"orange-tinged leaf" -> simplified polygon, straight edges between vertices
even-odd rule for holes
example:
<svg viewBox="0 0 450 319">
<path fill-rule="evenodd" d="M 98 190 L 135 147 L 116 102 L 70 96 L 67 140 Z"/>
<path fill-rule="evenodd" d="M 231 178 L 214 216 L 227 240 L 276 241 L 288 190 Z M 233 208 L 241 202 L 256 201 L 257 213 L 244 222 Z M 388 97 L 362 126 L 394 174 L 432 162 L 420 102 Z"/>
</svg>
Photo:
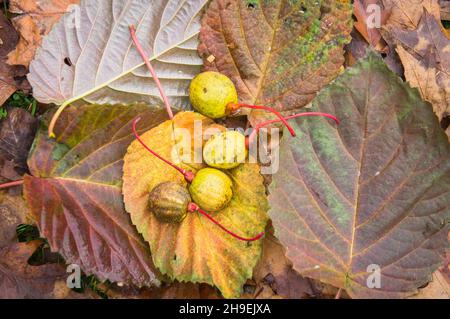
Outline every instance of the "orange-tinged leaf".
<svg viewBox="0 0 450 319">
<path fill-rule="evenodd" d="M 9 10 L 13 13 L 18 15 L 12 19 L 13 26 L 20 32 L 20 38 L 16 48 L 8 55 L 8 63 L 12 65 L 23 65 L 28 66 L 31 60 L 34 58 L 37 48 L 41 45 L 42 37 L 49 33 L 54 25 L 62 17 L 64 13 L 69 12 L 70 5 L 78 4 L 80 0 L 10 0 L 9 4 L 10 6 Z"/>
<path fill-rule="evenodd" d="M 124 160 L 123 190 L 125 206 L 138 230 L 149 243 L 154 263 L 162 273 L 180 281 L 203 282 L 217 286 L 225 297 L 238 297 L 245 281 L 252 276 L 253 267 L 257 264 L 261 254 L 262 240 L 248 243 L 239 240 L 226 233 L 203 216 L 197 213 L 188 213 L 187 217 L 179 224 L 161 223 L 147 207 L 149 192 L 161 182 L 175 181 L 185 185 L 184 177 L 177 171 L 147 152 L 137 140 L 130 145 Z M 243 164 L 227 173 L 233 181 L 233 197 L 229 205 L 221 211 L 212 213 L 214 217 L 227 228 L 243 236 L 255 236 L 264 230 L 268 217 L 266 213 L 267 203 L 262 177 L 259 172 L 259 166 L 255 164 Z M 204 130 L 214 125 L 212 121 L 199 114 L 190 112 L 176 114 L 173 120 L 165 122 L 141 136 L 142 140 L 153 150 L 167 159 L 171 159 L 175 143 L 174 128 L 183 128 L 192 133 L 194 129 L 194 120 L 200 121 Z M 189 169 L 198 168 L 202 165 L 190 165 L 179 163 L 182 168 Z"/>
</svg>

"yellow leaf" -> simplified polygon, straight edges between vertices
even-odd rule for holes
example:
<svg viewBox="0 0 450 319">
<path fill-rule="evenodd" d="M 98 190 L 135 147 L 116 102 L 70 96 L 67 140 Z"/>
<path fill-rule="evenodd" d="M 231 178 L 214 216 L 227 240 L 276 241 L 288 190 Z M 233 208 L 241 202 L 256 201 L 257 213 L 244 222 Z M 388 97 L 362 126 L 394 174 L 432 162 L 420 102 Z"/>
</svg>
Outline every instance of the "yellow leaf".
<svg viewBox="0 0 450 319">
<path fill-rule="evenodd" d="M 211 284 L 217 286 L 226 298 L 238 297 L 246 280 L 252 276 L 252 272 L 261 255 L 262 240 L 251 242 L 241 241 L 229 235 L 199 213 L 190 213 L 180 224 L 175 224 L 160 222 L 149 210 L 147 204 L 149 192 L 161 182 L 174 181 L 186 185 L 184 178 L 180 173 L 146 151 L 139 142 L 135 141 L 130 146 L 124 160 L 123 191 L 126 210 L 130 213 L 132 221 L 144 238 L 149 243 L 154 263 L 162 273 L 175 280 Z M 268 207 L 262 178 L 257 164 L 242 164 L 236 168 L 226 172 L 233 181 L 233 197 L 229 205 L 221 211 L 212 213 L 215 219 L 227 228 L 240 235 L 251 237 L 263 232 L 268 219 L 267 211 Z M 202 124 L 202 133 L 211 128 L 224 129 L 200 114 L 191 112 L 177 113 L 174 119 L 165 122 L 147 132 L 140 137 L 153 150 L 167 159 L 171 159 L 175 145 L 174 128 L 183 128 L 191 132 L 191 138 L 194 139 L 194 121 L 199 120 Z M 181 168 L 194 170 L 201 168 L 203 164 L 191 165 L 180 163 Z"/>
</svg>

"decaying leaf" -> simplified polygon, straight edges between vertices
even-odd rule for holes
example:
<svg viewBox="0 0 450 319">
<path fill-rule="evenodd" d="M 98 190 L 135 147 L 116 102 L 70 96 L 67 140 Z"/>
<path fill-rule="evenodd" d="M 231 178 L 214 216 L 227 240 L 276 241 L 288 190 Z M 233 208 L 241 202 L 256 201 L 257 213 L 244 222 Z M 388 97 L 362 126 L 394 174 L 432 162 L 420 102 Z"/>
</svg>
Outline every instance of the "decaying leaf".
<svg viewBox="0 0 450 319">
<path fill-rule="evenodd" d="M 440 20 L 440 8 L 438 0 L 413 0 L 415 1 L 407 0 L 383 0 L 383 3 L 386 8 L 390 8 L 391 13 L 384 27 L 389 30 L 395 29 L 414 30 L 416 29 L 422 17 L 424 9 L 425 9 L 438 20 Z"/>
<path fill-rule="evenodd" d="M 440 119 L 450 114 L 450 40 L 443 33 L 439 22 L 430 14 L 425 10 L 416 31 L 393 30 L 392 32 L 399 44 L 397 51 L 405 68 L 405 77 L 412 87 L 418 88 L 423 98 L 432 103 L 434 111 Z"/>
<path fill-rule="evenodd" d="M 21 196 L 14 196 L 0 192 L 0 249 L 11 244 L 17 240 L 16 229 L 19 224 L 25 223 L 26 217 L 27 208 L 23 199 Z"/>
<path fill-rule="evenodd" d="M 292 264 L 285 256 L 285 250 L 276 238 L 269 233 L 264 240 L 263 253 L 261 260 L 255 268 L 253 278 L 257 284 L 255 292 L 258 296 L 264 298 L 280 298 L 299 299 L 314 295 L 309 279 L 304 278 L 292 269 Z"/>
<path fill-rule="evenodd" d="M 110 106 L 86 105 L 78 108 L 70 107 L 62 116 L 56 127 L 57 139 L 48 139 L 45 124 L 41 126 L 28 162 L 32 176 L 25 176 L 24 194 L 42 236 L 47 238 L 52 250 L 59 252 L 68 263 L 77 263 L 86 274 L 93 274 L 100 279 L 135 284 L 139 286 L 157 284 L 147 245 L 132 226 L 128 215 L 124 210 L 121 192 L 122 162 L 127 148 L 133 139 L 131 121 L 138 115 L 142 117 L 141 125 L 143 129 L 149 129 L 157 125 L 166 118 L 165 110 L 149 107 L 144 105 L 124 106 Z"/>
<path fill-rule="evenodd" d="M 385 24 L 391 13 L 389 9 L 385 9 L 382 4 L 382 0 L 355 0 L 354 3 L 354 14 L 357 20 L 354 25 L 354 26 L 364 38 L 368 42 L 375 48 L 379 49 L 383 49 L 387 44 L 382 40 L 380 29 L 383 24 Z M 375 11 L 371 8 L 378 7 L 380 11 Z M 380 23 L 377 27 L 376 22 Z M 377 16 L 378 12 L 381 16 Z"/>
<path fill-rule="evenodd" d="M 35 55 L 36 50 L 40 45 L 42 41 L 42 37 L 49 33 L 55 23 L 61 18 L 63 14 L 70 11 L 71 5 L 76 4 L 80 1 L 78 0 L 9 0 L 9 12 L 19 15 L 12 19 L 13 26 L 20 32 L 20 38 L 18 44 L 8 56 L 8 63 L 11 65 L 23 65 L 27 67 Z"/>
<path fill-rule="evenodd" d="M 450 1 L 446 0 L 440 0 L 439 2 L 441 9 L 440 13 L 441 15 L 441 19 L 444 20 L 450 21 Z"/>
<path fill-rule="evenodd" d="M 284 163 L 273 177 L 269 199 L 271 207 L 270 214 L 278 237 L 287 250 L 287 256 L 300 274 L 345 289 L 351 297 L 378 297 L 383 298 L 409 296 L 430 280 L 431 275 L 442 262 L 447 248 L 450 214 L 450 146 L 429 104 L 421 100 L 419 93 L 391 72 L 376 53 L 371 52 L 320 93 L 312 104 L 312 110 L 334 114 L 342 121 L 338 127 L 326 120 L 314 118 L 292 120 L 293 127 L 303 138 L 283 137 L 280 153 Z M 380 276 L 379 286 L 372 276 L 378 269 Z M 368 279 L 375 289 L 368 288 Z"/>
<path fill-rule="evenodd" d="M 425 61 L 418 60 L 402 47 L 398 46 L 397 51 L 405 67 L 405 76 L 407 80 L 412 87 L 418 88 L 420 93 L 423 98 L 431 103 L 436 114 L 441 119 L 446 115 L 450 115 L 450 75 L 440 73 L 435 67 L 423 65 Z M 446 80 L 441 84 L 437 82 L 437 78 L 439 75 Z"/>
<path fill-rule="evenodd" d="M 149 245 L 154 263 L 163 274 L 182 282 L 206 283 L 217 286 L 226 298 L 239 296 L 246 280 L 252 276 L 252 272 L 261 255 L 262 241 L 248 242 L 241 241 L 231 236 L 200 214 L 190 212 L 180 224 L 160 222 L 148 208 L 148 196 L 150 191 L 160 183 L 170 181 L 186 184 L 183 175 L 151 154 L 136 141 L 130 145 L 124 160 L 123 192 L 126 210 L 130 213 L 132 221 Z M 263 179 L 259 172 L 259 166 L 255 164 L 243 164 L 227 173 L 233 182 L 233 198 L 227 207 L 220 211 L 212 213 L 214 217 L 227 228 L 245 237 L 252 237 L 264 231 L 268 218 L 266 211 L 267 204 Z M 174 145 L 179 136 L 174 134 L 174 129 L 186 129 L 194 142 L 197 135 L 214 126 L 213 121 L 197 113 L 191 112 L 183 112 L 176 115 L 172 121 L 167 121 L 142 135 L 142 140 L 153 150 L 165 158 L 179 161 L 175 155 L 180 153 Z M 182 162 L 178 164 L 183 168 L 195 171 L 200 167 Z M 201 124 L 204 131 L 193 130 Z"/>
<path fill-rule="evenodd" d="M 18 41 L 18 37 L 17 32 L 1 11 L 0 14 L 0 106 L 18 89 L 27 90 L 31 89 L 25 77 L 26 71 L 23 66 L 11 66 L 7 64 L 7 56 L 10 51 L 14 49 Z"/>
<path fill-rule="evenodd" d="M 416 299 L 446 299 L 446 300 L 450 299 L 450 285 L 444 276 L 446 276 L 439 271 L 436 271 L 433 275 L 431 281 L 427 285 L 427 286 L 419 290 L 418 294 L 411 297 L 411 298 Z"/>
<path fill-rule="evenodd" d="M 205 69 L 219 71 L 230 77 L 236 85 L 241 102 L 274 106 L 277 110 L 287 112 L 297 110 L 309 103 L 318 91 L 338 75 L 344 61 L 343 47 L 350 39 L 349 35 L 352 27 L 351 6 L 348 1 L 315 0 L 301 1 L 271 1 L 213 0 L 203 18 L 200 38 L 199 53 L 204 58 Z M 251 117 L 252 124 L 263 119 L 268 114 L 257 111 Z M 212 61 L 208 58 L 212 55 L 216 58 Z"/>
<path fill-rule="evenodd" d="M 28 171 L 26 160 L 27 162 L 28 153 L 37 130 L 38 122 L 30 113 L 23 109 L 19 108 L 9 108 L 7 117 L 0 122 L 0 181 L 5 180 L 16 180 L 21 179 L 23 174 Z"/>
<path fill-rule="evenodd" d="M 15 243 L 0 249 L 0 299 L 47 298 L 53 298 L 56 281 L 65 279 L 67 275 L 65 267 L 60 264 L 49 264 L 38 266 L 29 265 L 27 261 L 41 243 L 42 242 L 38 240 L 27 243 Z"/>
<path fill-rule="evenodd" d="M 200 26 L 199 20 L 203 7 L 208 0 L 177 1 L 171 0 L 154 0 L 107 1 L 81 0 L 79 6 L 61 19 L 44 39 L 42 44 L 30 66 L 30 74 L 28 78 L 33 87 L 34 98 L 43 103 L 68 104 L 81 100 L 93 103 L 105 104 L 145 102 L 151 105 L 161 104 L 159 92 L 150 74 L 146 68 L 139 54 L 132 44 L 128 25 L 135 25 L 137 29 L 137 36 L 148 54 L 172 105 L 177 108 L 190 108 L 187 91 L 190 80 L 199 72 L 202 62 L 196 51 Z"/>
</svg>

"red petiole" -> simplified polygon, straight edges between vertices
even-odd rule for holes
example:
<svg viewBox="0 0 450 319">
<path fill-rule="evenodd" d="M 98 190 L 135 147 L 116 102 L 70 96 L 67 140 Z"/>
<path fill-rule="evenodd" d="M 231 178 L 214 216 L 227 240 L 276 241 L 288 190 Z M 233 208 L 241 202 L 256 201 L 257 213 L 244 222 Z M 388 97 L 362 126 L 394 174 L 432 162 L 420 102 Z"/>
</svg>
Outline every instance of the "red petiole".
<svg viewBox="0 0 450 319">
<path fill-rule="evenodd" d="M 261 233 L 254 237 L 250 238 L 248 238 L 242 237 L 229 230 L 222 225 L 217 221 L 209 214 L 200 208 L 197 204 L 193 203 L 189 203 L 188 207 L 188 211 L 191 212 L 198 212 L 203 215 L 223 230 L 227 233 L 236 238 L 243 241 L 254 241 L 258 240 L 262 237 L 264 236 L 264 232 Z"/>
<path fill-rule="evenodd" d="M 136 30 L 133 24 L 129 26 L 131 36 L 136 48 L 144 61 L 154 80 L 157 86 L 161 96 L 165 104 L 166 108 L 168 114 L 170 119 L 173 119 L 173 113 L 168 99 L 160 82 L 158 77 L 157 77 L 156 73 L 151 64 L 149 58 L 142 47 L 142 46 L 137 38 L 136 34 Z"/>
<path fill-rule="evenodd" d="M 136 138 L 146 150 L 150 152 L 153 155 L 161 160 L 181 173 L 184 177 L 186 181 L 186 182 L 191 183 L 195 176 L 195 174 L 191 171 L 185 170 L 174 164 L 161 156 L 152 150 L 143 142 L 138 133 L 136 129 L 136 125 L 141 120 L 140 116 L 133 121 L 133 125 L 132 126 L 133 132 Z"/>
<path fill-rule="evenodd" d="M 0 189 L 4 189 L 16 186 L 22 185 L 24 181 L 22 180 L 18 180 L 16 181 L 5 183 L 0 185 Z"/>
<path fill-rule="evenodd" d="M 305 113 L 300 113 L 285 117 L 284 119 L 287 120 L 300 117 L 311 116 L 320 116 L 329 118 L 333 120 L 339 125 L 340 123 L 339 119 L 336 117 L 330 114 L 321 112 L 303 112 Z M 274 120 L 272 120 L 261 123 L 257 125 L 249 136 L 246 140 L 246 144 L 247 148 L 252 143 L 255 138 L 255 137 L 261 128 L 266 126 L 281 121 L 278 119 Z"/>
<path fill-rule="evenodd" d="M 286 120 L 279 112 L 274 109 L 270 107 L 264 106 L 253 105 L 242 103 L 229 103 L 227 107 L 228 111 L 232 114 L 237 112 L 240 108 L 244 107 L 247 108 L 265 110 L 271 112 L 277 116 L 280 119 L 275 121 L 281 121 L 288 129 L 291 135 L 294 137 L 297 136 L 295 132 Z"/>
<path fill-rule="evenodd" d="M 132 128 L 135 136 L 142 146 L 153 155 L 159 159 L 172 167 L 182 174 L 185 178 L 186 182 L 191 183 L 195 176 L 195 175 L 192 171 L 188 171 L 183 169 L 164 158 L 149 148 L 143 141 L 140 137 L 136 129 L 136 125 L 140 119 L 138 116 L 133 122 Z M 196 203 L 190 203 L 188 206 L 188 212 L 198 212 L 203 215 L 223 230 L 232 236 L 240 240 L 247 241 L 254 241 L 260 239 L 264 234 L 264 232 L 260 234 L 253 238 L 245 238 L 238 235 L 229 230 L 222 225 L 217 221 L 210 215 L 199 207 Z"/>
</svg>

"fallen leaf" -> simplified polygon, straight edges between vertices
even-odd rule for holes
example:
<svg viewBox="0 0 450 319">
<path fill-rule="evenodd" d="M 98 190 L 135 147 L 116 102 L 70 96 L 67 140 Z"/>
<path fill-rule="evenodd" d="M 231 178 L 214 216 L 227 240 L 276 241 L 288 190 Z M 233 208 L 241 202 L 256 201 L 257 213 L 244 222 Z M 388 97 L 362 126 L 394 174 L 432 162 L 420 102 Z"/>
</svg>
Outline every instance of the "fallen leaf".
<svg viewBox="0 0 450 319">
<path fill-rule="evenodd" d="M 405 50 L 400 45 L 397 50 L 397 51 L 405 67 L 405 76 L 410 85 L 415 88 L 418 88 L 420 93 L 423 98 L 431 103 L 435 112 L 439 119 L 441 119 L 445 116 L 450 114 L 450 79 L 449 75 L 443 74 L 434 67 L 424 65 L 424 61 L 419 60 Z M 444 76 L 446 81 L 445 85 L 441 86 L 436 80 L 439 75 Z"/>
<path fill-rule="evenodd" d="M 33 95 L 39 102 L 69 105 L 76 101 L 83 100 L 89 103 L 132 104 L 138 102 L 145 102 L 151 105 L 161 104 L 160 93 L 142 59 L 132 42 L 128 25 L 136 25 L 138 38 L 142 43 L 144 49 L 151 58 L 152 64 L 173 107 L 181 109 L 189 109 L 188 87 L 191 80 L 200 70 L 202 62 L 197 53 L 197 46 L 201 12 L 207 0 L 196 0 L 177 2 L 165 0 L 99 1 L 81 0 L 79 8 L 63 18 L 44 39 L 42 44 L 30 66 L 29 80 L 33 88 Z"/>
<path fill-rule="evenodd" d="M 93 274 L 101 281 L 108 280 L 118 282 L 133 283 L 139 286 L 157 284 L 149 252 L 147 245 L 136 231 L 124 209 L 121 191 L 122 163 L 126 150 L 133 137 L 131 126 L 131 120 L 139 114 L 142 118 L 141 125 L 143 129 L 149 129 L 157 125 L 167 117 L 165 110 L 142 105 L 127 107 L 118 105 L 112 106 L 85 105 L 80 107 L 70 107 L 62 116 L 56 127 L 57 139 L 49 139 L 44 124 L 40 128 L 28 162 L 32 176 L 25 176 L 24 195 L 42 236 L 47 238 L 52 251 L 59 252 L 68 263 L 78 264 L 86 274 Z M 47 113 L 44 123 L 52 114 Z"/>
<path fill-rule="evenodd" d="M 8 108 L 8 116 L 0 122 L 0 181 L 11 180 L 17 180 L 22 179 L 23 174 L 28 171 L 26 160 L 38 126 L 38 121 L 30 113 L 23 109 L 19 108 Z"/>
<path fill-rule="evenodd" d="M 53 27 L 66 12 L 70 12 L 71 5 L 79 3 L 80 0 L 9 0 L 9 11 L 16 15 L 12 20 L 13 25 L 20 34 L 20 38 L 16 47 L 8 56 L 8 63 L 11 65 L 23 65 L 27 67 L 35 55 L 37 48 L 41 45 L 43 36 L 47 35 Z"/>
<path fill-rule="evenodd" d="M 17 32 L 1 11 L 0 13 L 0 106 L 2 106 L 7 99 L 18 89 L 26 91 L 30 89 L 30 87 L 25 77 L 26 71 L 23 66 L 11 66 L 7 64 L 6 58 L 9 52 L 14 49 L 18 41 L 18 37 Z"/>
<path fill-rule="evenodd" d="M 246 103 L 268 105 L 286 113 L 297 110 L 306 105 L 315 97 L 316 93 L 338 75 L 344 61 L 343 47 L 350 39 L 350 32 L 352 28 L 351 5 L 346 1 L 323 0 L 319 1 L 267 1 L 251 2 L 243 0 L 216 0 L 211 2 L 203 18 L 200 38 L 199 53 L 204 59 L 205 69 L 219 71 L 232 79 L 238 91 L 240 101 Z M 268 116 L 265 112 L 254 111 L 250 119 L 254 125 Z M 212 54 L 215 58 L 213 62 L 207 60 Z"/>
<path fill-rule="evenodd" d="M 432 15 L 425 11 L 423 16 L 418 26 L 417 30 L 412 31 L 394 30 L 392 31 L 400 45 L 397 47 L 397 51 L 405 68 L 405 77 L 412 87 L 418 88 L 423 98 L 433 104 L 433 108 L 440 120 L 444 117 L 450 114 L 450 40 L 442 33 L 440 24 Z"/>
<path fill-rule="evenodd" d="M 115 299 L 215 299 L 219 298 L 219 293 L 211 286 L 204 284 L 185 283 L 175 282 L 170 284 L 162 284 L 161 287 L 151 287 L 153 288 L 145 287 L 140 288 L 133 286 L 124 286 L 120 287 L 116 285 L 111 286 L 106 293 L 108 298 Z"/>
<path fill-rule="evenodd" d="M 292 120 L 291 125 L 303 138 L 283 137 L 279 152 L 283 163 L 269 188 L 270 215 L 275 229 L 275 234 L 287 250 L 287 255 L 299 273 L 345 290 L 353 298 L 392 298 L 408 296 L 430 280 L 431 275 L 443 261 L 448 244 L 447 234 L 449 230 L 450 210 L 450 145 L 429 105 L 421 99 L 419 94 L 391 72 L 376 53 L 370 52 L 366 58 L 361 60 L 320 93 L 313 102 L 311 110 L 335 114 L 341 121 L 339 127 L 327 120 L 312 118 Z M 378 268 L 380 276 L 380 288 L 368 288 L 368 282 L 373 283 Z"/>
<path fill-rule="evenodd" d="M 39 299 L 54 298 L 53 294 L 55 287 L 55 282 L 59 280 L 65 280 L 67 274 L 63 265 L 59 264 L 49 264 L 38 266 L 32 266 L 27 263 L 29 258 L 42 242 L 38 240 L 27 243 L 15 243 L 0 249 L 0 299 Z"/>
<path fill-rule="evenodd" d="M 383 49 L 386 45 L 386 43 L 380 43 L 382 40 L 382 36 L 380 30 L 381 26 L 386 22 L 390 15 L 390 10 L 383 8 L 382 1 L 380 0 L 356 0 L 353 5 L 354 9 L 354 14 L 357 20 L 354 25 L 354 26 L 364 38 L 368 42 L 375 48 L 379 49 Z M 379 18 L 380 26 L 370 25 L 376 21 L 371 17 L 378 12 L 368 11 L 372 7 L 377 6 L 381 15 Z"/>
<path fill-rule="evenodd" d="M 206 283 L 217 286 L 225 298 L 238 297 L 246 280 L 252 276 L 252 271 L 261 256 L 262 241 L 247 242 L 241 241 L 231 236 L 200 214 L 191 212 L 180 224 L 165 223 L 158 220 L 147 207 L 149 191 L 162 182 L 171 181 L 186 185 L 183 175 L 148 152 L 138 141 L 134 141 L 129 147 L 124 160 L 123 191 L 126 210 L 130 213 L 132 221 L 149 245 L 154 263 L 163 274 L 182 282 Z M 264 231 L 268 219 L 265 189 L 258 165 L 245 163 L 232 170 L 225 171 L 233 182 L 233 197 L 226 208 L 213 213 L 214 218 L 227 228 L 245 237 L 252 237 Z M 196 134 L 201 134 L 194 128 L 202 122 L 203 133 L 212 126 L 214 122 L 198 113 L 184 112 L 176 115 L 173 120 L 165 122 L 142 135 L 141 139 L 153 150 L 165 158 L 171 159 L 175 149 L 174 128 L 187 130 L 194 142 Z M 180 167 L 197 171 L 191 163 L 180 162 Z"/>
<path fill-rule="evenodd" d="M 439 3 L 441 8 L 440 11 L 441 19 L 443 20 L 450 21 L 450 1 L 446 0 L 440 0 Z"/>
<path fill-rule="evenodd" d="M 390 8 L 391 13 L 384 27 L 389 30 L 395 29 L 414 30 L 416 29 L 422 17 L 424 9 L 425 9 L 438 20 L 440 20 L 440 8 L 438 0 L 413 0 L 415 1 L 407 0 L 383 0 L 383 3 L 386 8 Z"/>
<path fill-rule="evenodd" d="M 1 192 L 0 193 L 0 249 L 11 244 L 17 240 L 16 227 L 20 224 L 25 223 L 27 219 L 26 216 L 27 208 L 23 199 L 21 196 L 14 196 Z"/>
<path fill-rule="evenodd" d="M 367 53 L 370 49 L 369 45 L 359 32 L 353 30 L 351 34 L 352 38 L 351 42 L 346 46 L 346 66 L 352 66 L 359 60 L 365 57 Z M 383 58 L 386 64 L 392 71 L 400 76 L 404 76 L 404 69 L 399 57 L 394 48 L 392 48 L 388 43 L 383 50 L 378 52 L 383 53 Z"/>
<path fill-rule="evenodd" d="M 433 274 L 431 282 L 427 284 L 427 286 L 419 290 L 418 294 L 411 297 L 413 299 L 446 299 L 446 300 L 450 299 L 450 286 L 444 277 L 444 275 L 439 271 L 437 271 Z"/>
<path fill-rule="evenodd" d="M 279 297 L 291 299 L 299 299 L 308 297 L 314 295 L 310 280 L 299 275 L 292 267 L 292 263 L 286 258 L 284 248 L 272 234 L 268 234 L 264 240 L 263 253 L 261 260 L 255 268 L 253 277 L 257 284 L 256 292 L 260 292 L 264 295 L 260 294 L 258 297 L 270 298 Z"/>
</svg>

